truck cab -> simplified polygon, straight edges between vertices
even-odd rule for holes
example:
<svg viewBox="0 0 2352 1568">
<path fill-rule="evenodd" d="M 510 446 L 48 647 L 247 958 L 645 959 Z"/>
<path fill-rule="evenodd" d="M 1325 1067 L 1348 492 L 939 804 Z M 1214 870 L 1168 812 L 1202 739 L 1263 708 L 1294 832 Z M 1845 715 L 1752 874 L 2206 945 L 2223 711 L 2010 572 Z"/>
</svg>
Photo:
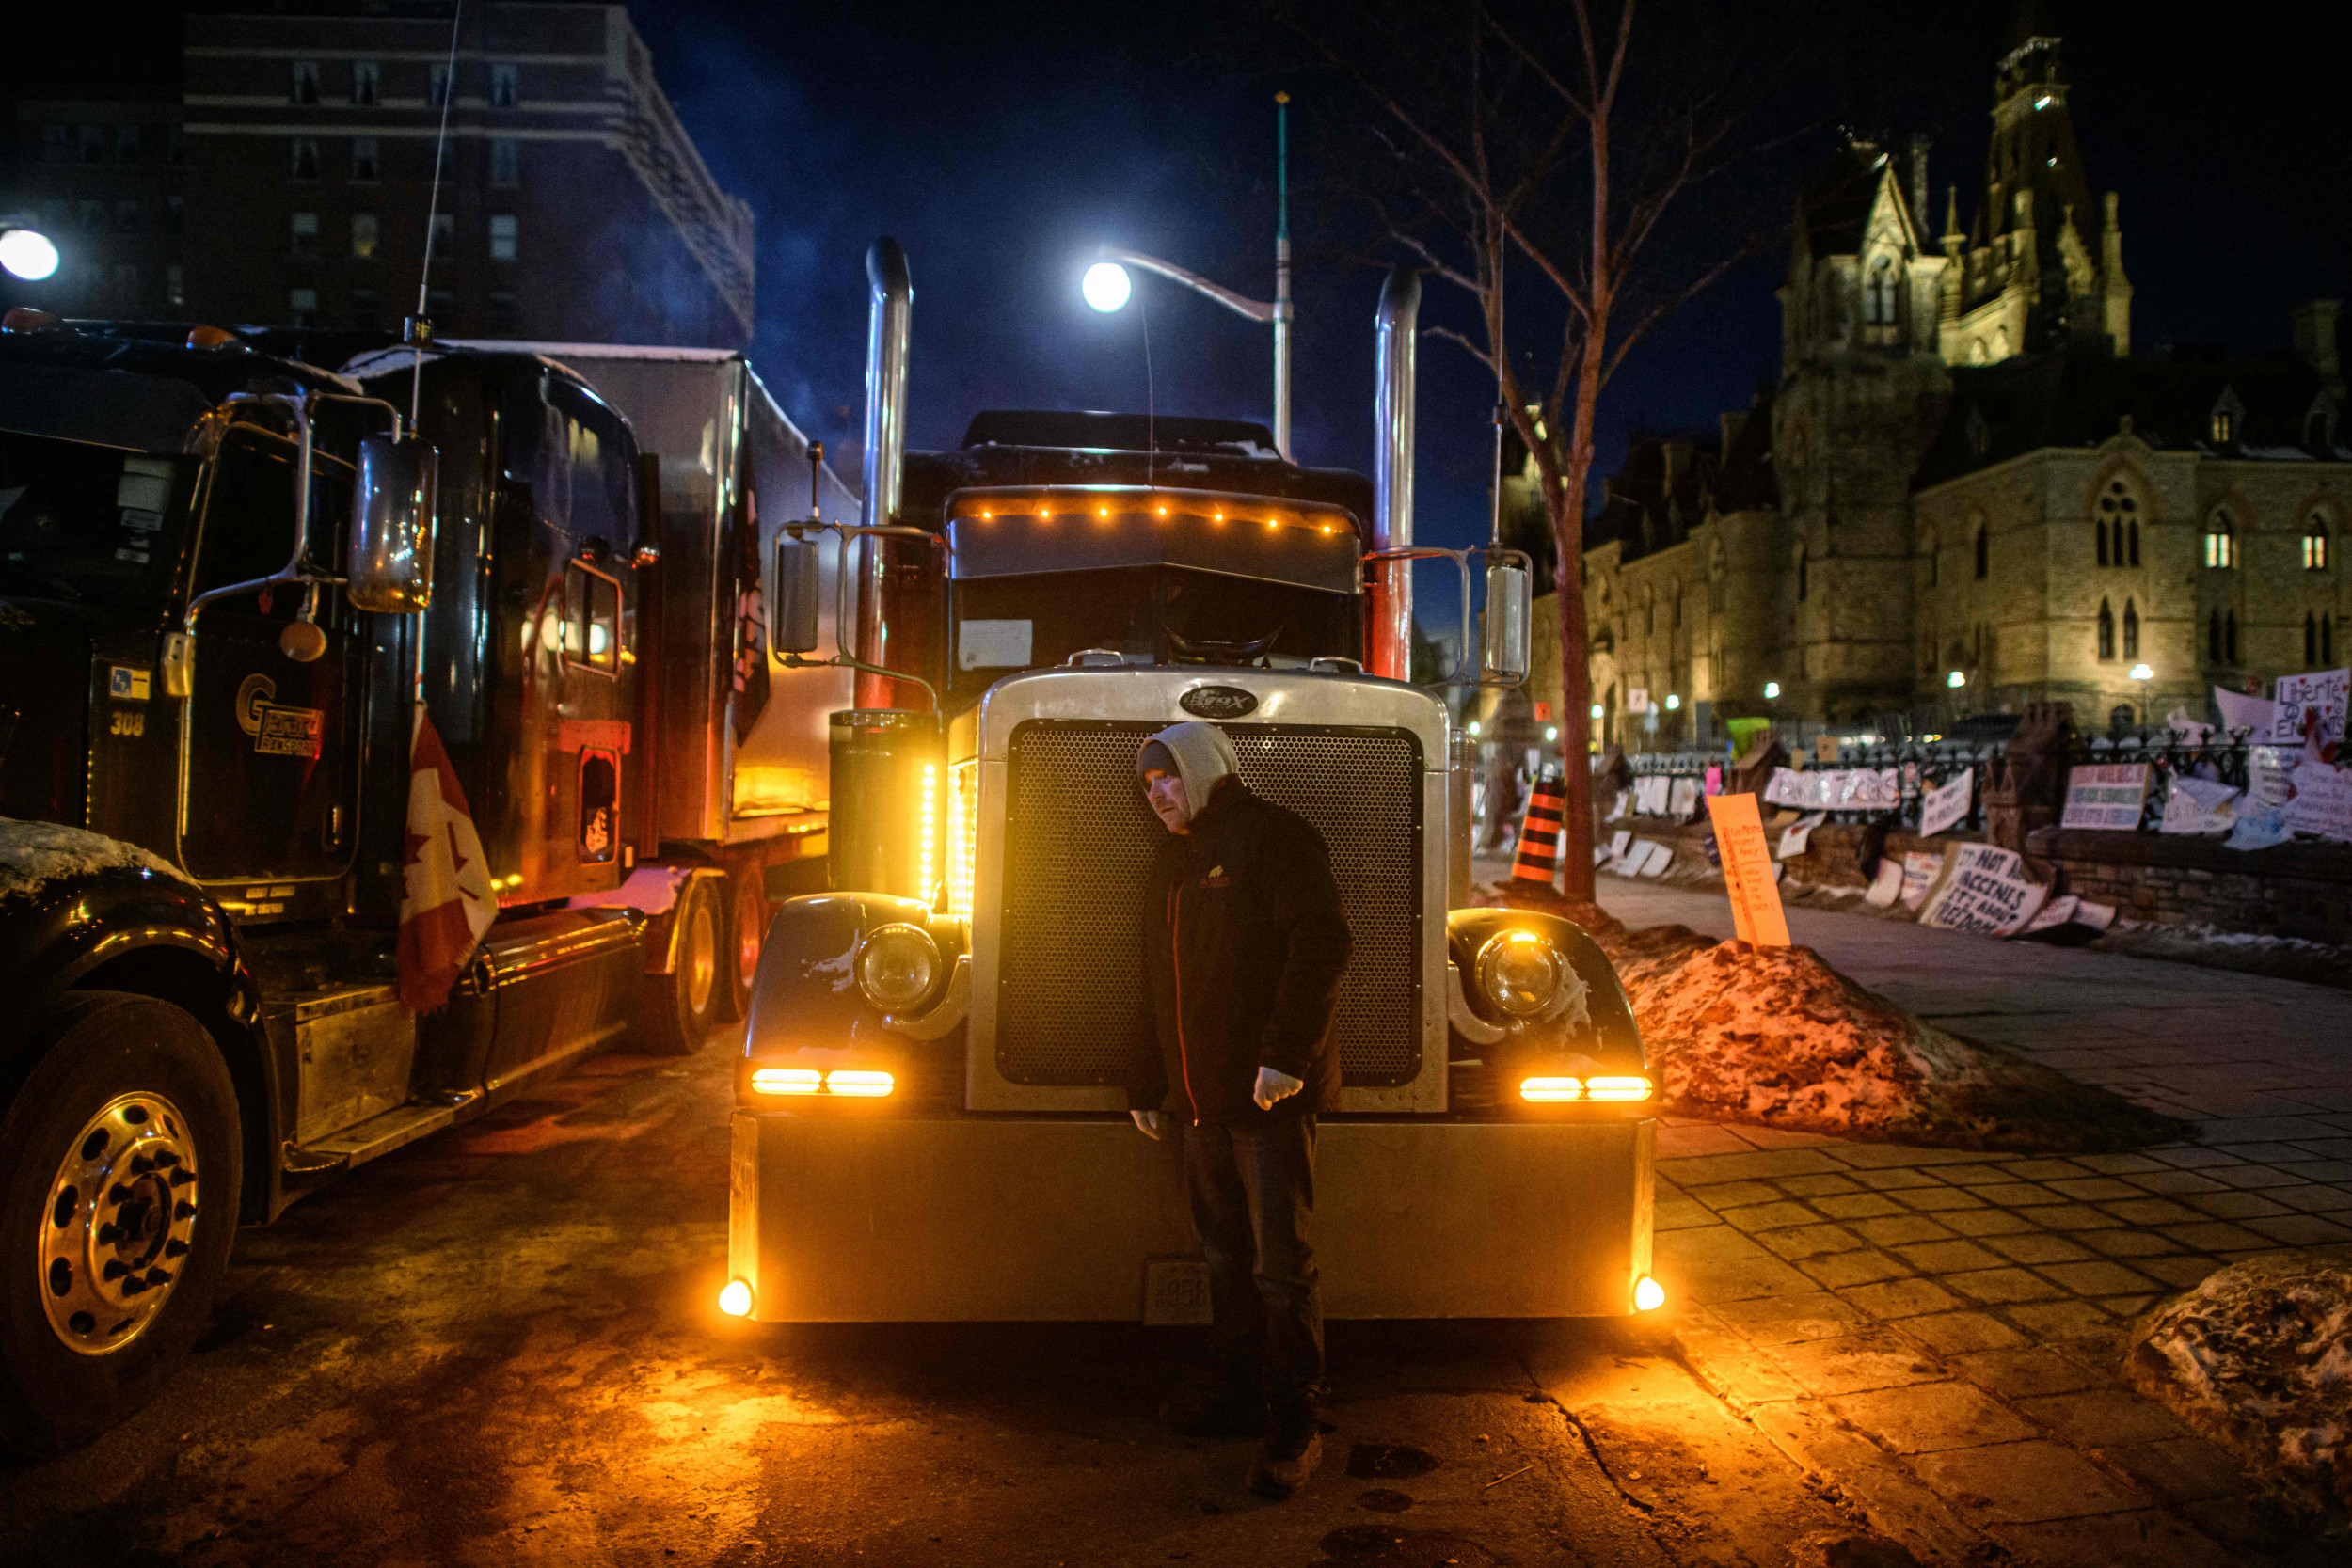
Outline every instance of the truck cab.
<svg viewBox="0 0 2352 1568">
<path fill-rule="evenodd" d="M 1264 427 L 1244 421 L 1073 413 L 981 413 L 954 451 L 898 453 L 910 290 L 895 245 L 876 246 L 866 522 L 829 533 L 845 552 L 836 646 L 795 630 L 818 537 L 781 544 L 776 645 L 856 669 L 859 706 L 834 714 L 832 889 L 779 908 L 755 987 L 737 1086 L 727 1308 L 762 1321 L 956 1319 L 1200 1320 L 1206 1292 L 1171 1148 L 1136 1135 L 1124 1089 L 1139 1037 L 1138 891 L 1159 833 L 1134 773 L 1140 741 L 1167 724 L 1200 718 L 1225 729 L 1250 789 L 1305 816 L 1327 844 L 1355 943 L 1335 1028 L 1343 1088 L 1320 1134 L 1318 1246 L 1332 1316 L 1623 1315 L 1648 1294 L 1654 1086 L 1624 994 L 1606 958 L 1572 922 L 1538 911 L 1468 907 L 1468 753 L 1442 692 L 1408 683 L 1404 568 L 1418 556 L 1409 531 L 1409 429 L 1375 481 L 1284 461 Z M 1485 637 L 1462 636 L 1488 680 L 1523 678 L 1526 598 L 1508 561 L 1490 562 Z M 1385 409 L 1410 409 L 1409 363 L 1384 363 Z"/>
</svg>

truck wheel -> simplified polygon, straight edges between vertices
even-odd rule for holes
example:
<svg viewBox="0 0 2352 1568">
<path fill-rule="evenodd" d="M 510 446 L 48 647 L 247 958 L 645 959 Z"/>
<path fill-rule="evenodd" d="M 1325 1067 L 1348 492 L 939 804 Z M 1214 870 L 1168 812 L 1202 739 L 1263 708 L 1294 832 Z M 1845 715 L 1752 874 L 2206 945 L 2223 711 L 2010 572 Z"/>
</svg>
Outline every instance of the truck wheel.
<svg viewBox="0 0 2352 1568">
<path fill-rule="evenodd" d="M 722 938 L 724 926 L 713 879 L 696 879 L 682 893 L 675 913 L 677 960 L 672 974 L 644 974 L 637 1032 L 641 1049 L 654 1054 L 685 1055 L 696 1053 L 718 1020 L 728 963 Z"/>
<path fill-rule="evenodd" d="M 147 1404 L 179 1368 L 203 1327 L 230 1255 L 241 1194 L 241 1140 L 234 1085 L 210 1037 L 192 1016 L 169 1004 L 125 992 L 73 992 L 34 1030 L 36 1060 L 0 1122 L 0 1443 L 29 1458 L 85 1444 Z"/>
<path fill-rule="evenodd" d="M 760 867 L 755 866 L 732 878 L 733 912 L 730 924 L 732 962 L 728 966 L 728 985 L 725 989 L 726 1019 L 737 1022 L 747 1018 L 771 911 L 765 894 Z"/>
</svg>

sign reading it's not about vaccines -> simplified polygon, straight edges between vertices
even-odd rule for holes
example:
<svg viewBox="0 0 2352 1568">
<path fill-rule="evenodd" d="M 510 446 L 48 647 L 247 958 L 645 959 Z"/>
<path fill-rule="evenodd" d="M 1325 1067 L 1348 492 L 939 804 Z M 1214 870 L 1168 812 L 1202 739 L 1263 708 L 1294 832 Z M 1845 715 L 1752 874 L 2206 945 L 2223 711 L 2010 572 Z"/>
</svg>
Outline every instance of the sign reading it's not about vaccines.
<svg viewBox="0 0 2352 1568">
<path fill-rule="evenodd" d="M 1755 795 L 1743 793 L 1710 797 L 1707 802 L 1739 940 L 1761 946 L 1790 946 L 1790 939 L 1777 888 L 1776 873 Z"/>
<path fill-rule="evenodd" d="M 2015 852 L 1990 845 L 1971 843 L 1955 846 L 1943 879 L 1919 916 L 1921 926 L 2003 937 L 2023 929 L 2042 906 L 2050 890 L 2024 876 L 2022 858 Z"/>
</svg>

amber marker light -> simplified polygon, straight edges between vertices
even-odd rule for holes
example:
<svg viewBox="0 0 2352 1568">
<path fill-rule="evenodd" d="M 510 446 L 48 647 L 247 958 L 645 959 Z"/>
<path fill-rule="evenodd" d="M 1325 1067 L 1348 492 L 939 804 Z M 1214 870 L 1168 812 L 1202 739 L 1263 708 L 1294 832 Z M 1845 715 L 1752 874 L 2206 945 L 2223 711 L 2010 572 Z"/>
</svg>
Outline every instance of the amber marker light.
<svg viewBox="0 0 2352 1568">
<path fill-rule="evenodd" d="M 1537 1076 L 1524 1079 L 1519 1086 L 1523 1101 L 1538 1102 L 1573 1101 L 1582 1097 L 1583 1085 L 1578 1078 L 1571 1076 Z"/>
<path fill-rule="evenodd" d="M 1642 1275 L 1635 1283 L 1633 1299 L 1636 1310 L 1645 1312 L 1657 1310 L 1664 1305 L 1665 1293 L 1661 1285 L 1651 1276 Z"/>
<path fill-rule="evenodd" d="M 817 1069 L 763 1068 L 753 1072 L 753 1085 L 755 1092 L 765 1094 L 817 1094 L 822 1090 L 822 1076 Z"/>
<path fill-rule="evenodd" d="M 833 1095 L 876 1098 L 891 1095 L 895 1088 L 895 1077 L 887 1071 L 857 1069 L 836 1069 L 826 1074 L 826 1087 Z"/>
<path fill-rule="evenodd" d="M 1649 1099 L 1653 1088 L 1650 1079 L 1637 1075 L 1615 1075 L 1612 1076 L 1595 1076 L 1586 1082 L 1586 1097 L 1594 1101 L 1630 1101 Z"/>
<path fill-rule="evenodd" d="M 718 1304 L 722 1312 L 732 1317 L 747 1317 L 752 1310 L 753 1299 L 751 1289 L 747 1282 L 739 1278 L 730 1280 L 720 1292 Z"/>
</svg>

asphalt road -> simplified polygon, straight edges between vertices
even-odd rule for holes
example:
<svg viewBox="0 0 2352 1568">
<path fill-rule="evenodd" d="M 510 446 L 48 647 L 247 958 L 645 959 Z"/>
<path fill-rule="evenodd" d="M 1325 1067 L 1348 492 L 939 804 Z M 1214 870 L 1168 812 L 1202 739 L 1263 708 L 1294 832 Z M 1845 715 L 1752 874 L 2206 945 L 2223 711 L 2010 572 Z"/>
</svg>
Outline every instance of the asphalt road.
<svg viewBox="0 0 2352 1568">
<path fill-rule="evenodd" d="M 1151 1412 L 1189 1369 L 1192 1332 L 1094 1325 L 749 1325 L 723 1318 L 728 1039 L 686 1063 L 609 1055 L 460 1130 L 379 1161 L 241 1239 L 214 1324 L 190 1366 L 157 1404 L 85 1450 L 37 1465 L 0 1468 L 0 1560 L 10 1563 L 382 1564 L 1151 1563 L 1395 1565 L 1788 1563 L 1791 1540 L 1848 1521 L 1661 1352 L 1666 1323 L 1334 1324 L 1327 1462 L 1300 1499 L 1268 1505 L 1242 1488 L 1249 1444 L 1188 1442 L 1157 1430 Z"/>
</svg>

